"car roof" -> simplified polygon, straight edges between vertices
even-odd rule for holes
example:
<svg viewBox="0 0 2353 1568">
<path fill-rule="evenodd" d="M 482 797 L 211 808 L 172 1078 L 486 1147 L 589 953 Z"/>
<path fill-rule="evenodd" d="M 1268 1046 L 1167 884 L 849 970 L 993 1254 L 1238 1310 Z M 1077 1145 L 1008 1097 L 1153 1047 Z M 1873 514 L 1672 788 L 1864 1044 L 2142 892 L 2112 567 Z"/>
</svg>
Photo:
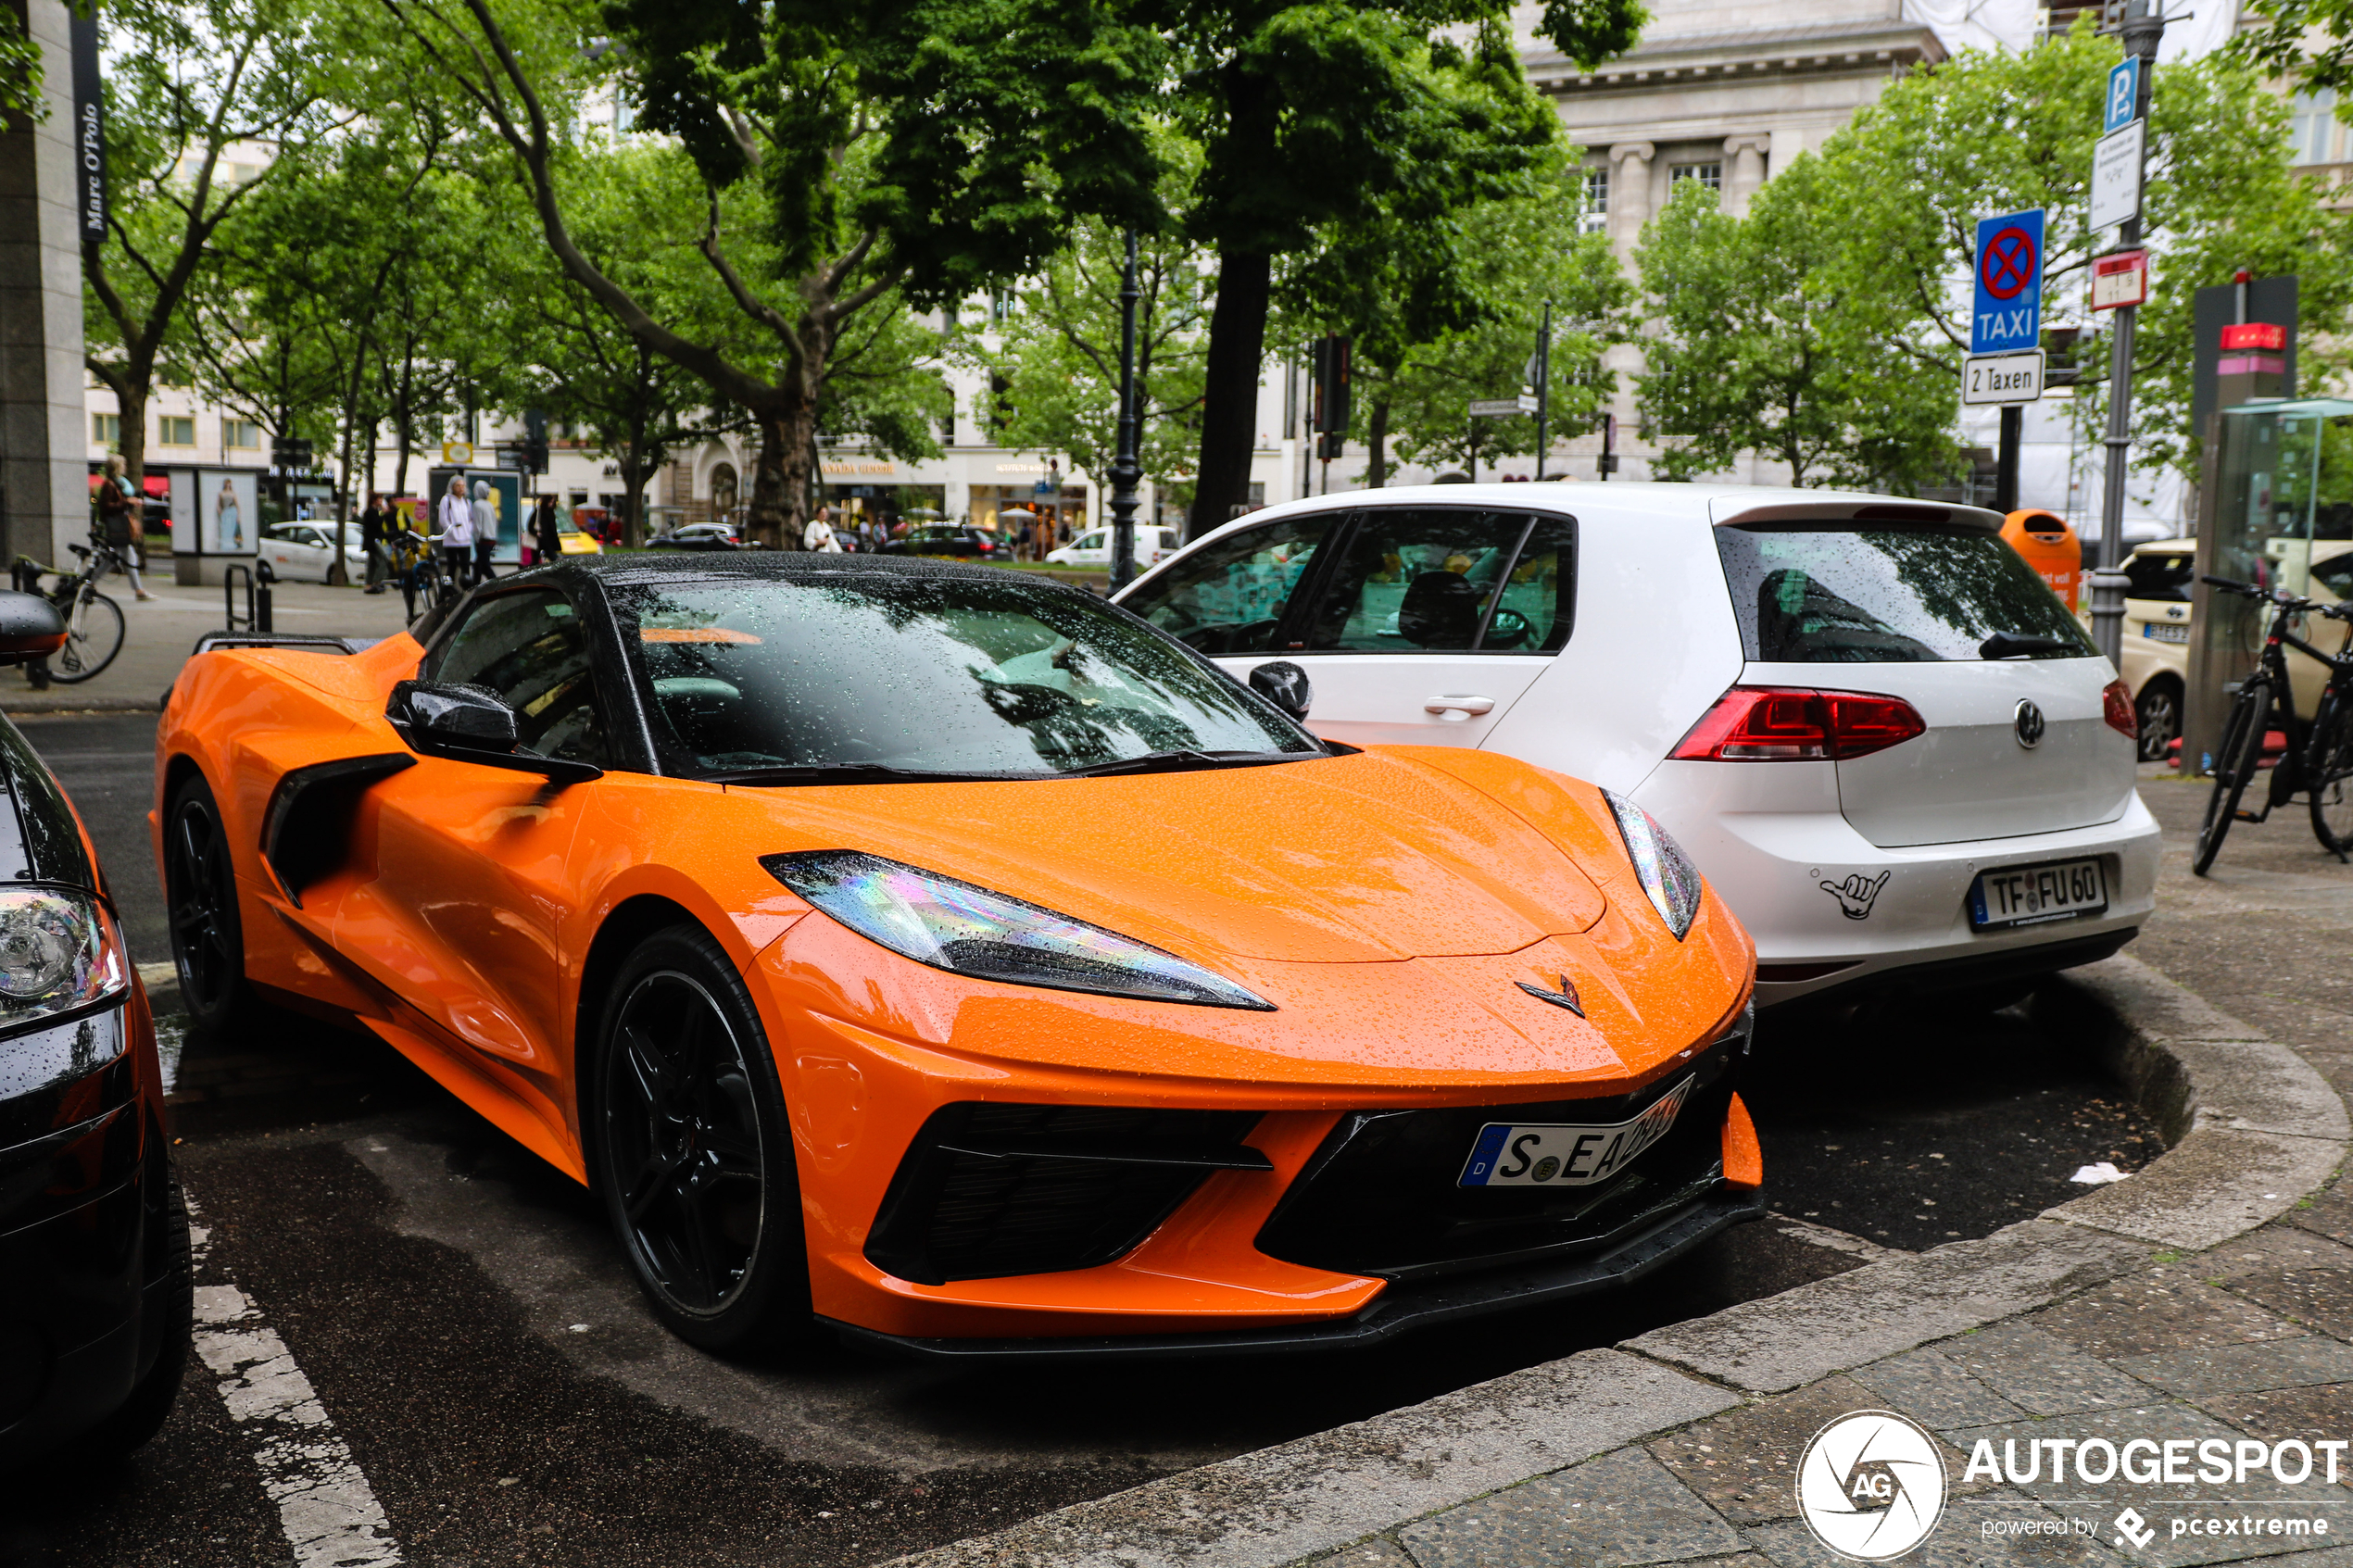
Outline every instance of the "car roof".
<svg viewBox="0 0 2353 1568">
<path fill-rule="evenodd" d="M 2003 516 L 1983 508 L 1861 492 L 1780 486 L 1649 481 L 1600 483 L 1554 481 L 1537 483 L 1432 484 L 1344 492 L 1269 506 L 1224 524 L 1217 532 L 1305 513 L 1369 506 L 1437 505 L 1556 509 L 1582 518 L 1619 517 L 1637 520 L 1689 521 L 1713 524 L 1841 516 L 1885 514 L 1885 521 L 1905 521 L 1897 512 L 1913 514 L 1911 521 L 1946 521 L 1997 532 Z"/>
<path fill-rule="evenodd" d="M 831 577 L 962 578 L 993 583 L 1009 580 L 1004 569 L 925 558 L 787 551 L 751 550 L 736 552 L 666 553 L 569 557 L 497 580 L 499 585 L 532 582 L 627 586 L 686 580 L 750 579 L 789 581 Z M 1012 580 L 1026 583 L 1053 581 L 1017 573 Z"/>
</svg>

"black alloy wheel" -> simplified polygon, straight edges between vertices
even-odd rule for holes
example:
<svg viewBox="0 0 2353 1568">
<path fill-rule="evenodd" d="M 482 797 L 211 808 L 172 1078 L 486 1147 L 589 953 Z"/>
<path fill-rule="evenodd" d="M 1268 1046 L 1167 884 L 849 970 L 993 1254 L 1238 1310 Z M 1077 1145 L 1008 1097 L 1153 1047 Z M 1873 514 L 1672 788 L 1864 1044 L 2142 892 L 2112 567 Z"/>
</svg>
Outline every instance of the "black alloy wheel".
<svg viewBox="0 0 2353 1568">
<path fill-rule="evenodd" d="M 593 1155 L 598 1186 L 633 1272 L 656 1314 L 674 1334 L 703 1348 L 726 1353 L 806 1323 L 809 1297 L 804 1236 L 791 1138 L 774 1067 L 751 1003 L 724 951 L 698 927 L 663 929 L 643 942 L 619 973 L 601 1015 L 596 1064 Z"/>
<path fill-rule="evenodd" d="M 2182 693 L 2179 684 L 2169 676 L 2158 676 L 2145 684 L 2135 703 L 2138 734 L 2139 761 L 2158 763 L 2167 759 L 2170 744 L 2182 734 Z"/>
<path fill-rule="evenodd" d="M 193 1022 L 200 1027 L 214 1028 L 234 1016 L 245 996 L 241 922 L 231 847 L 215 797 L 201 775 L 188 779 L 172 797 L 164 834 L 165 884 L 172 952 L 183 1003 Z"/>
</svg>

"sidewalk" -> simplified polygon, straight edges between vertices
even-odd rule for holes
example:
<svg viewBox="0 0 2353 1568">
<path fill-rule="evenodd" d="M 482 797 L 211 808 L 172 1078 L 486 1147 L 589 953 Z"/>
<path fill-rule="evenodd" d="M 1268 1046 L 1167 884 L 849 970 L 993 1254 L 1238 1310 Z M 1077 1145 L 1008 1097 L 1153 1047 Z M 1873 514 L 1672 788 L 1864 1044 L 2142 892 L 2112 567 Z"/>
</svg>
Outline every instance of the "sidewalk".
<svg viewBox="0 0 2353 1568">
<path fill-rule="evenodd" d="M 2143 792 L 2168 830 L 2158 918 L 2134 947 L 2036 998 L 2077 1020 L 2175 1142 L 2144 1172 L 1988 1237 L 1895 1258 L 1283 1446 L 1167 1478 L 904 1562 L 926 1568 L 1629 1568 L 1641 1564 L 1769 1568 L 1837 1563 L 1798 1515 L 1798 1461 L 1818 1431 L 1851 1411 L 1894 1411 L 1936 1436 L 1951 1488 L 1940 1523 L 1902 1562 L 1922 1564 L 2201 1564 L 2294 1553 L 2295 1568 L 2353 1568 L 2353 1182 L 2328 1185 L 2345 1158 L 2353 1051 L 2353 871 L 2317 851 L 2302 814 L 2234 829 L 2210 883 L 2189 878 L 2186 856 L 2205 791 L 2150 778 Z M 2136 1438 L 2180 1463 L 2173 1484 L 2055 1477 L 2044 1459 L 2103 1441 L 2120 1450 Z M 2308 1478 L 2291 1486 L 2296 1443 L 2328 1443 Z M 2227 1484 L 2196 1480 L 2203 1456 L 2223 1455 Z"/>
<path fill-rule="evenodd" d="M 201 633 L 225 627 L 223 590 L 173 585 L 169 557 L 157 557 L 157 571 L 146 574 L 152 600 L 136 601 L 123 580 L 113 578 L 101 590 L 121 606 L 126 621 L 124 646 L 112 663 L 90 682 L 33 691 L 22 669 L 0 671 L 0 709 L 12 714 L 76 711 L 154 711 Z M 404 604 L 396 590 L 370 596 L 359 589 L 283 582 L 273 584 L 273 626 L 277 632 L 384 637 L 404 629 Z"/>
</svg>

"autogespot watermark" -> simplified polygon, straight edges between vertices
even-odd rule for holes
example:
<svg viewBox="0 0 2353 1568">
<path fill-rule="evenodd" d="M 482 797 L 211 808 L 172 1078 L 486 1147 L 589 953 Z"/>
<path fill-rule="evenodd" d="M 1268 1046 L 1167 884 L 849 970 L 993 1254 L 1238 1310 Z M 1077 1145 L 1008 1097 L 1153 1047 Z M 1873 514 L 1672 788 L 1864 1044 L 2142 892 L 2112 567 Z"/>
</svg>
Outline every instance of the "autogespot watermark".
<svg viewBox="0 0 2353 1568">
<path fill-rule="evenodd" d="M 2337 1487 L 2353 1439 L 2292 1437 L 2282 1439 L 2051 1437 L 1978 1439 L 1972 1444 L 1959 1484 L 1983 1482 L 2007 1487 L 2106 1487 L 2112 1495 L 2096 1498 L 2030 1494 L 2043 1512 L 2020 1515 L 2017 1495 L 1954 1499 L 1938 1443 L 1925 1428 L 1895 1411 L 1862 1411 L 1831 1421 L 1814 1435 L 1800 1460 L 1795 1487 L 1801 1516 L 1824 1548 L 1853 1562 L 1883 1562 L 1909 1554 L 1938 1529 L 1950 1501 L 1973 1503 L 1974 1527 L 1984 1541 L 2063 1537 L 2103 1538 L 2115 1549 L 2139 1552 L 2159 1540 L 2261 1537 L 2264 1547 L 2292 1550 L 2353 1533 L 2353 1502 Z M 2135 1501 L 2117 1488 L 2183 1487 L 2273 1491 L 2270 1497 L 2147 1497 Z"/>
</svg>

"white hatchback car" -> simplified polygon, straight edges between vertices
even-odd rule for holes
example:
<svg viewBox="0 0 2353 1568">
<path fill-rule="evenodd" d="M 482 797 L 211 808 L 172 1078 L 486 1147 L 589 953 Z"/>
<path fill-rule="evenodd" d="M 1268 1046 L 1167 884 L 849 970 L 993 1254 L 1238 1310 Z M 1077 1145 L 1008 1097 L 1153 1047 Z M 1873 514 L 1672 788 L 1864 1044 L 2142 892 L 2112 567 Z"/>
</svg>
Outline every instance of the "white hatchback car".
<svg viewBox="0 0 2353 1568">
<path fill-rule="evenodd" d="M 1636 483 L 1432 486 L 1355 493 L 1277 506 L 1225 525 L 1141 576 L 1118 599 L 1241 677 L 1261 662 L 1294 661 L 1312 678 L 1312 729 L 1345 744 L 1445 745 L 1503 751 L 1632 797 L 1669 828 L 1755 934 L 1762 1004 L 1900 989 L 1965 991 L 1982 998 L 2116 951 L 2151 914 L 2160 830 L 2137 796 L 2131 699 L 2063 604 L 1997 536 L 1997 513 L 1831 491 Z"/>
<path fill-rule="evenodd" d="M 1112 529 L 1105 527 L 1089 531 L 1047 555 L 1046 561 L 1054 564 L 1108 567 L 1112 549 Z M 1136 528 L 1136 558 L 1139 566 L 1149 566 L 1176 552 L 1182 546 L 1176 529 L 1140 525 Z"/>
<path fill-rule="evenodd" d="M 336 526 L 332 522 L 296 521 L 271 525 L 263 529 L 257 547 L 259 558 L 268 562 L 279 580 L 329 582 L 330 565 L 335 554 Z M 359 525 L 356 521 L 346 526 L 343 554 L 346 581 L 359 582 L 366 575 L 366 555 L 359 542 Z"/>
</svg>

